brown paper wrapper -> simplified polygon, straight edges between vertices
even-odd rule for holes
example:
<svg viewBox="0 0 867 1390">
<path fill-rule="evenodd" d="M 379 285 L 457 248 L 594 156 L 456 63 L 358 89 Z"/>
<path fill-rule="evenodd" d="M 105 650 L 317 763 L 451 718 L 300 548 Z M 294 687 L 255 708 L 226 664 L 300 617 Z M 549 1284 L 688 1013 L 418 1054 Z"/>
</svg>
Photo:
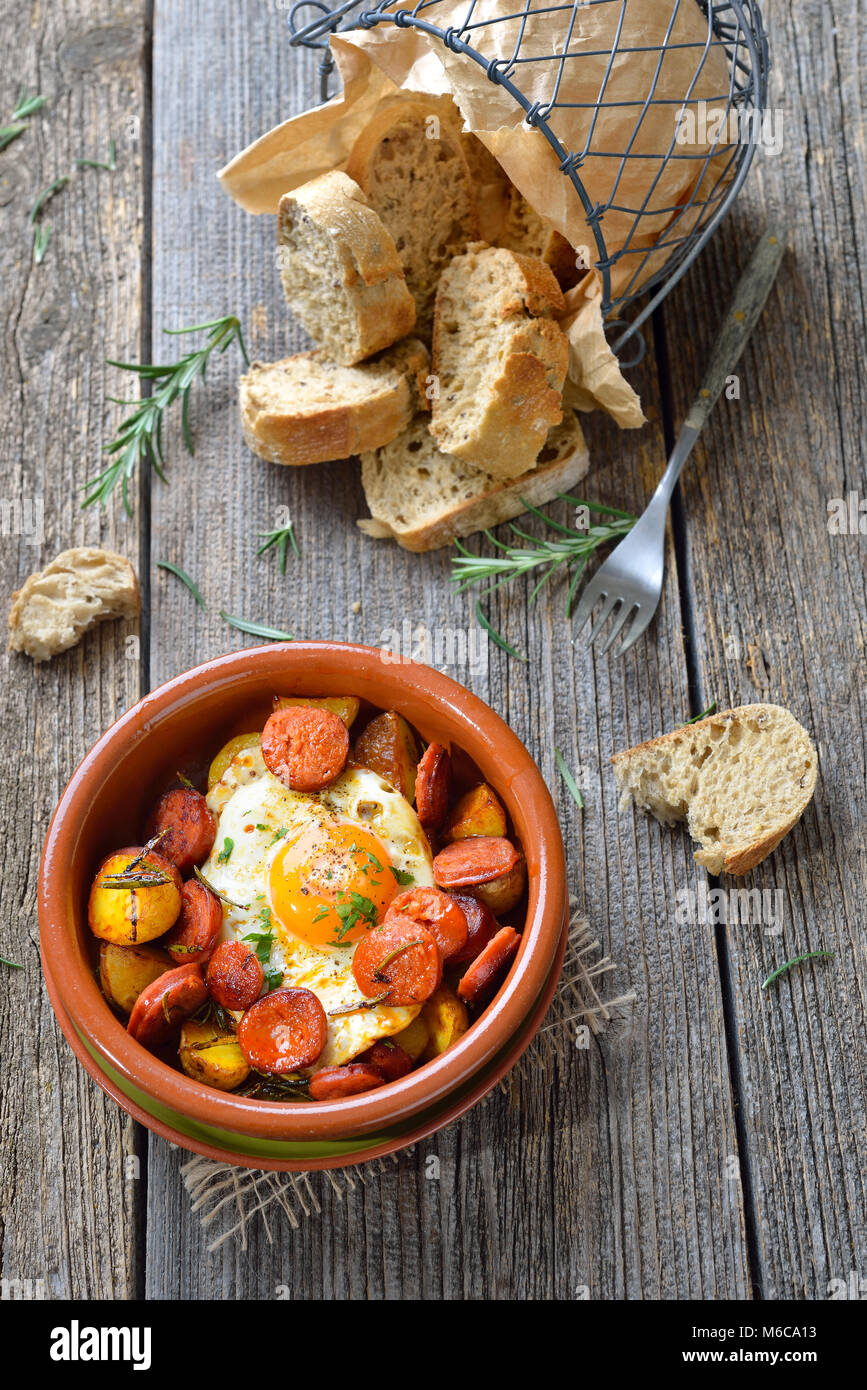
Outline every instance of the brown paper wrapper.
<svg viewBox="0 0 867 1390">
<path fill-rule="evenodd" d="M 578 175 L 594 206 L 613 202 L 601 221 L 608 257 L 625 247 L 628 251 L 611 270 L 611 296 L 635 292 L 671 255 L 668 247 L 642 261 L 641 254 L 660 240 L 686 235 L 700 218 L 700 208 L 678 215 L 696 188 L 705 196 L 724 175 L 732 151 L 722 148 L 710 157 L 708 144 L 674 145 L 675 159 L 667 159 L 681 108 L 724 102 L 731 83 L 726 59 L 717 46 L 706 49 L 707 21 L 693 0 L 626 0 L 626 5 L 592 4 L 552 14 L 543 0 L 532 0 L 520 40 L 521 61 L 513 78 L 531 102 L 550 103 L 559 71 L 558 107 L 549 114 L 549 124 L 565 149 L 580 152 L 591 146 Z M 483 141 L 530 204 L 564 235 L 588 265 L 599 260 L 598 246 L 576 191 L 541 132 L 526 127 L 523 110 L 508 91 L 490 81 L 481 66 L 417 30 L 385 24 L 332 37 L 331 46 L 344 88 L 337 97 L 274 128 L 235 157 L 218 175 L 224 188 L 246 211 L 275 213 L 281 194 L 346 162 L 355 140 L 383 102 L 426 94 L 432 111 L 460 109 L 465 127 Z M 601 277 L 594 271 L 574 290 L 564 325 L 570 339 L 569 401 L 580 409 L 604 408 L 625 428 L 644 423 L 638 397 L 622 376 L 605 339 L 601 311 Z M 476 0 L 468 40 L 488 58 L 510 59 L 520 31 L 518 19 L 490 20 L 515 13 L 511 0 Z M 440 26 L 460 28 L 469 0 L 443 0 L 425 14 Z M 561 63 L 543 61 L 543 55 L 562 51 L 570 23 L 568 57 Z M 645 209 L 634 233 L 636 210 Z"/>
</svg>

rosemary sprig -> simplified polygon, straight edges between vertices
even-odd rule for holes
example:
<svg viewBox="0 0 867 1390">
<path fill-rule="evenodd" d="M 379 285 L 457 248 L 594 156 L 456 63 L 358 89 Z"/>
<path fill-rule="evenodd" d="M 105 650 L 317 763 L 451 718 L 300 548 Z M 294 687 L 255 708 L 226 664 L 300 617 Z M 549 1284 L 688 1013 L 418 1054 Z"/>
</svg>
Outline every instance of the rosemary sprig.
<svg viewBox="0 0 867 1390">
<path fill-rule="evenodd" d="M 0 956 L 0 964 L 5 965 L 13 969 L 20 970 L 25 968 L 23 964 L 14 962 L 4 957 Z"/>
<path fill-rule="evenodd" d="M 224 610 L 220 610 L 220 616 L 224 621 L 238 630 L 247 634 L 273 641 L 294 641 L 293 635 L 281 630 L 245 620 L 228 614 Z"/>
<path fill-rule="evenodd" d="M 555 746 L 554 750 L 555 760 L 559 771 L 578 808 L 584 810 L 584 802 L 582 794 L 572 773 L 568 767 L 559 749 Z"/>
<path fill-rule="evenodd" d="M 244 904 L 238 903 L 230 899 L 213 885 L 204 875 L 197 866 L 194 866 L 194 875 L 212 894 L 227 905 L 244 911 L 249 910 L 251 904 Z"/>
<path fill-rule="evenodd" d="M 286 574 L 288 551 L 290 544 L 296 556 L 301 556 L 294 530 L 294 523 L 290 520 L 284 527 L 280 527 L 266 533 L 258 533 L 258 538 L 264 542 L 256 551 L 257 557 L 276 545 L 281 574 Z"/>
<path fill-rule="evenodd" d="M 605 518 L 584 530 L 565 525 L 521 499 L 527 511 L 543 521 L 558 534 L 553 537 L 533 536 L 511 522 L 510 529 L 525 545 L 510 545 L 497 540 L 488 529 L 483 533 L 496 549 L 495 555 L 474 555 L 459 541 L 454 542 L 459 554 L 452 557 L 452 580 L 460 594 L 477 584 L 487 584 L 480 597 L 485 597 L 521 576 L 540 574 L 529 596 L 531 603 L 555 572 L 577 566 L 571 575 L 566 598 L 566 616 L 570 615 L 580 580 L 590 556 L 601 547 L 620 540 L 635 525 L 635 518 L 629 513 L 602 504 L 590 503 L 566 494 L 558 494 L 560 499 Z M 491 626 L 477 602 L 476 610 L 480 623 L 492 639 L 511 655 L 524 659 Z"/>
<path fill-rule="evenodd" d="M 208 332 L 205 345 L 184 355 L 176 363 L 161 365 L 124 363 L 108 359 L 108 365 L 135 373 L 143 382 L 160 383 L 157 392 L 136 402 L 118 401 L 114 403 L 137 406 L 122 422 L 115 439 L 104 448 L 112 460 L 103 471 L 84 485 L 83 508 L 97 502 L 103 505 L 120 482 L 125 512 L 131 514 L 127 487 L 139 464 L 149 463 L 162 481 L 166 482 L 162 435 L 164 415 L 177 400 L 181 399 L 181 420 L 183 441 L 188 453 L 195 454 L 189 419 L 189 391 L 197 377 L 205 378 L 208 360 L 215 349 L 224 354 L 233 341 L 237 341 L 245 360 L 249 362 L 239 320 L 234 314 L 222 318 L 176 330 L 162 330 L 168 335 L 175 336 L 197 332 Z"/>
<path fill-rule="evenodd" d="M 311 1101 L 308 1093 L 309 1078 L 298 1076 L 277 1076 L 254 1072 L 245 1084 L 234 1093 L 243 1097 L 280 1101 Z"/>
<path fill-rule="evenodd" d="M 179 579 L 186 587 L 192 595 L 196 602 L 206 612 L 207 606 L 199 589 L 190 576 L 179 566 L 169 561 L 157 560 L 156 566 L 169 572 Z"/>
<path fill-rule="evenodd" d="M 156 886 L 163 886 L 169 884 L 171 880 L 168 875 L 159 870 L 152 871 L 140 871 L 136 873 L 120 873 L 106 876 L 101 879 L 99 887 L 113 889 L 131 889 Z"/>
<path fill-rule="evenodd" d="M 371 998 L 364 998 L 346 1005 L 328 1011 L 328 1017 L 337 1017 L 361 1011 L 373 1009 L 389 997 L 392 992 L 391 987 L 380 994 Z"/>
<path fill-rule="evenodd" d="M 766 990 L 770 984 L 794 966 L 808 960 L 822 958 L 832 958 L 836 953 L 832 951 L 820 951 L 807 952 L 790 959 L 775 969 L 762 983 L 761 989 Z"/>
</svg>

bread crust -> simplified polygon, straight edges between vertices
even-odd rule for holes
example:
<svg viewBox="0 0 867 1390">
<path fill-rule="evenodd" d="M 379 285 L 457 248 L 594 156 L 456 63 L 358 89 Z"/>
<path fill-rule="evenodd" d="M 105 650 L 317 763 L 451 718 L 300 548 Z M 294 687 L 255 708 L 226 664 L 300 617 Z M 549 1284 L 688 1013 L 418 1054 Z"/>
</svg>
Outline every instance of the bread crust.
<svg viewBox="0 0 867 1390">
<path fill-rule="evenodd" d="M 284 195 L 278 210 L 278 239 L 285 255 L 290 253 L 290 239 L 300 221 L 306 219 L 319 235 L 330 242 L 340 262 L 343 286 L 355 317 L 346 344 L 338 333 L 327 343 L 331 356 L 342 365 L 352 365 L 395 343 L 414 328 L 416 314 L 415 303 L 408 289 L 397 249 L 391 236 L 357 184 L 341 171 L 331 171 Z M 284 265 L 281 276 L 287 298 L 297 311 L 297 301 L 292 288 L 290 268 Z"/>
<path fill-rule="evenodd" d="M 30 575 L 20 590 L 14 591 L 8 619 L 9 649 L 27 654 L 38 664 L 77 644 L 89 629 L 101 622 L 116 618 L 134 618 L 141 612 L 141 598 L 137 576 L 130 562 L 117 553 L 97 547 L 76 547 L 63 552 L 41 570 Z"/>
<path fill-rule="evenodd" d="M 818 766 L 815 750 L 807 732 L 799 725 L 806 738 L 813 755 L 804 790 L 803 804 L 797 813 L 781 822 L 745 846 L 735 847 L 722 842 L 712 847 L 703 847 L 695 851 L 694 858 L 712 874 L 717 875 L 724 871 L 734 876 L 743 876 L 763 861 L 796 825 L 813 796 L 818 774 Z M 695 731 L 735 719 L 742 721 L 771 716 L 782 710 L 790 719 L 795 719 L 784 707 L 767 704 L 752 704 L 719 711 L 696 722 L 671 731 L 613 755 L 611 759 L 619 785 L 623 785 L 623 778 L 619 771 L 629 759 L 673 742 L 679 742 L 692 736 Z"/>
<path fill-rule="evenodd" d="M 370 393 L 358 399 L 315 403 L 305 409 L 298 384 L 287 374 L 285 399 L 264 405 L 256 398 L 257 372 L 314 363 L 326 366 L 319 351 L 300 354 L 276 364 L 254 364 L 240 382 L 240 409 L 245 440 L 252 452 L 269 462 L 289 466 L 303 466 L 343 458 L 388 444 L 407 427 L 420 401 L 419 385 L 428 367 L 428 355 L 422 343 L 411 339 L 375 363 L 363 363 L 356 369 L 361 386 L 369 375 Z M 384 371 L 375 372 L 380 363 Z"/>
</svg>

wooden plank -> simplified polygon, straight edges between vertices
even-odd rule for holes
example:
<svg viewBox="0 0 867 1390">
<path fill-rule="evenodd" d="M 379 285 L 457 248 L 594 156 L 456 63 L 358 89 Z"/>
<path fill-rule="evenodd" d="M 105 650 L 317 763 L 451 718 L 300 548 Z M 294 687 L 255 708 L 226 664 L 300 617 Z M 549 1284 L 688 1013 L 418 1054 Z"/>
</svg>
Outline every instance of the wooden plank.
<svg viewBox="0 0 867 1390">
<path fill-rule="evenodd" d="M 4 47 L 17 58 L 4 69 L 0 98 L 4 125 L 22 90 L 47 95 L 50 103 L 0 156 L 0 372 L 6 388 L 0 401 L 0 453 L 4 507 L 44 505 L 44 534 L 27 526 L 28 513 L 4 512 L 0 565 L 5 604 L 26 576 L 69 546 L 102 543 L 121 550 L 138 566 L 138 525 L 121 521 L 116 510 L 80 512 L 77 489 L 101 467 L 101 446 L 110 438 L 116 411 L 106 399 L 127 390 L 119 373 L 102 365 L 105 357 L 137 358 L 141 309 L 142 133 L 130 119 L 144 108 L 145 4 L 127 3 L 122 18 L 107 0 L 67 0 L 63 6 L 9 9 L 4 19 Z M 74 766 L 105 728 L 139 697 L 141 676 L 132 624 L 108 624 L 49 665 L 36 667 L 26 657 L 6 655 L 1 710 L 16 776 L 0 789 L 0 828 L 5 851 L 0 953 L 25 965 L 23 972 L 5 970 L 0 1005 L 0 1047 L 2 1051 L 0 1226 L 3 1279 L 29 1281 L 39 1297 L 126 1298 L 137 1292 L 139 1184 L 125 1172 L 125 1158 L 138 1152 L 133 1123 L 82 1072 L 55 1024 L 41 978 L 35 905 L 39 854 L 50 814 Z M 33 264 L 28 214 L 42 188 L 71 171 L 71 182 L 44 208 L 43 219 L 55 228 L 42 265 Z M 73 170 L 77 157 L 105 160 L 112 136 L 118 143 L 118 171 Z"/>
<path fill-rule="evenodd" d="M 274 1297 L 279 1285 L 301 1298 L 575 1297 L 585 1286 L 594 1298 L 744 1295 L 749 1281 L 738 1188 L 723 1179 L 724 1157 L 737 1153 L 712 932 L 684 945 L 672 922 L 675 885 L 696 880 L 686 847 L 658 840 L 644 822 L 618 819 L 608 761 L 611 752 L 638 739 L 645 725 L 690 715 L 675 566 L 670 563 L 660 632 L 618 664 L 571 647 L 561 587 L 526 608 L 526 589 L 492 607 L 491 618 L 532 660 L 526 668 L 490 647 L 487 670 L 453 672 L 503 714 L 538 758 L 561 807 L 574 889 L 607 950 L 623 964 L 614 987 L 634 983 L 640 996 L 633 1016 L 586 1050 L 570 1044 L 557 1064 L 525 1063 L 502 1095 L 340 1198 L 324 1176 L 312 1182 L 323 1211 L 293 1231 L 279 1217 L 273 1246 L 258 1221 L 251 1224 L 247 1251 L 231 1241 L 212 1256 L 177 1176 L 183 1157 L 158 1140 L 150 1141 L 147 1294 L 153 1297 Z M 346 463 L 289 472 L 259 464 L 244 451 L 233 398 L 238 358 L 225 358 L 197 398 L 198 455 L 190 461 L 174 447 L 170 488 L 153 488 L 153 554 L 179 562 L 196 578 L 210 602 L 208 616 L 194 609 L 169 576 L 154 576 L 153 681 L 160 681 L 209 655 L 246 644 L 218 620 L 219 607 L 311 637 L 342 636 L 376 645 L 403 616 L 432 632 L 467 632 L 472 606 L 449 586 L 447 553 L 420 558 L 360 538 L 353 523 L 364 508 L 355 467 Z M 252 351 L 265 358 L 283 355 L 300 341 L 283 306 L 273 262 L 273 222 L 246 217 L 220 195 L 212 174 L 225 156 L 312 97 L 316 60 L 290 51 L 272 12 L 182 3 L 158 11 L 155 39 L 154 325 L 174 326 L 237 309 L 252 328 Z M 591 498 L 640 507 L 665 456 L 658 418 L 645 432 L 625 435 L 595 417 L 587 426 L 597 467 L 586 487 Z M 296 519 L 302 556 L 282 579 L 272 559 L 254 559 L 252 538 L 288 502 Z M 587 811 L 579 817 L 554 770 L 553 742 L 585 770 Z M 638 373 L 650 408 L 658 405 L 651 360 Z M 439 1178 L 428 1176 L 430 1156 L 440 1159 Z"/>
<path fill-rule="evenodd" d="M 759 155 L 736 213 L 664 309 L 669 355 L 678 366 L 673 414 L 681 420 L 708 356 L 717 324 L 759 232 L 772 222 L 789 222 L 792 245 L 763 318 L 739 367 L 741 399 L 719 403 L 683 479 L 687 564 L 695 611 L 694 634 L 702 701 L 785 703 L 812 732 L 820 750 L 820 779 L 815 798 L 795 832 L 742 886 L 780 895 L 778 935 L 765 923 L 730 924 L 722 936 L 743 1089 L 741 1117 L 755 1197 L 751 1213 L 765 1298 L 827 1298 L 830 1281 L 864 1271 L 867 1253 L 867 1195 L 860 1157 L 867 1128 L 867 1087 L 862 1044 L 865 1016 L 864 903 L 865 707 L 865 542 L 863 534 L 829 535 L 828 503 L 855 490 L 865 498 L 863 360 L 865 267 L 857 252 L 867 204 L 859 85 L 863 78 L 855 4 L 822 6 L 811 0 L 795 9 L 776 8 L 771 106 L 784 107 L 783 148 L 778 156 Z M 803 967 L 762 995 L 759 983 L 776 964 L 806 949 L 835 949 L 836 960 Z M 659 841 L 681 838 L 653 829 Z M 660 731 L 647 720 L 644 735 Z"/>
</svg>

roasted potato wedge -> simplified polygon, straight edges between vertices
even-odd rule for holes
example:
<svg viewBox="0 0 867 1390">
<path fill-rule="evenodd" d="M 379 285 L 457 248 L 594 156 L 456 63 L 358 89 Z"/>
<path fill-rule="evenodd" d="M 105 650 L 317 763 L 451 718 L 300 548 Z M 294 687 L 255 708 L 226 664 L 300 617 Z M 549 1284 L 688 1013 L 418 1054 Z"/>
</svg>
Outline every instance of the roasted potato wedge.
<svg viewBox="0 0 867 1390">
<path fill-rule="evenodd" d="M 224 1031 L 212 1022 L 202 1023 L 189 1019 L 182 1025 L 179 1050 L 179 1057 L 183 1070 L 190 1078 L 224 1091 L 230 1091 L 241 1085 L 248 1077 L 250 1069 L 234 1033 Z"/>
<path fill-rule="evenodd" d="M 441 833 L 443 843 L 479 836 L 503 837 L 507 836 L 507 821 L 505 811 L 489 784 L 481 783 L 468 791 L 459 799 L 449 816 Z"/>
<path fill-rule="evenodd" d="M 398 790 L 409 802 L 413 802 L 419 752 L 416 736 L 406 720 L 393 709 L 374 718 L 357 740 L 351 757 L 355 764 L 373 770 Z"/>
<path fill-rule="evenodd" d="M 102 940 L 99 955 L 99 976 L 101 986 L 106 997 L 124 1013 L 129 1014 L 138 997 L 149 984 L 173 967 L 174 963 L 168 955 L 152 947 L 123 946 Z"/>
<path fill-rule="evenodd" d="M 496 917 L 508 912 L 519 903 L 526 884 L 526 862 L 522 857 L 509 873 L 486 883 L 466 888 L 461 891 L 468 893 L 487 905 Z"/>
<path fill-rule="evenodd" d="M 296 706 L 306 706 L 325 709 L 337 714 L 346 726 L 350 728 L 358 713 L 361 701 L 356 697 L 309 697 L 279 696 L 274 698 L 274 709 Z"/>
<path fill-rule="evenodd" d="M 259 733 L 246 733 L 237 736 L 229 740 L 220 750 L 211 763 L 208 774 L 208 788 L 209 792 L 219 782 L 233 760 L 237 755 L 249 749 L 260 746 L 261 737 Z"/>
<path fill-rule="evenodd" d="M 400 1046 L 413 1062 L 417 1061 L 427 1046 L 430 1039 L 430 1033 L 426 1022 L 420 1013 L 406 1028 L 397 1033 L 392 1035 L 391 1040 Z"/>
<path fill-rule="evenodd" d="M 109 855 L 100 866 L 93 880 L 88 903 L 88 922 L 93 935 L 121 946 L 140 945 L 161 936 L 173 926 L 180 912 L 182 881 L 177 868 L 154 850 L 130 871 L 134 879 L 157 875 L 163 878 L 163 882 L 135 886 L 128 880 L 125 885 L 123 876 L 131 864 L 142 852 L 136 848 L 127 848 Z"/>
<path fill-rule="evenodd" d="M 469 1026 L 469 1015 L 464 1004 L 447 984 L 442 983 L 424 1005 L 420 1017 L 429 1031 L 429 1040 L 420 1055 L 421 1061 L 428 1061 L 443 1053 L 466 1032 Z"/>
</svg>

